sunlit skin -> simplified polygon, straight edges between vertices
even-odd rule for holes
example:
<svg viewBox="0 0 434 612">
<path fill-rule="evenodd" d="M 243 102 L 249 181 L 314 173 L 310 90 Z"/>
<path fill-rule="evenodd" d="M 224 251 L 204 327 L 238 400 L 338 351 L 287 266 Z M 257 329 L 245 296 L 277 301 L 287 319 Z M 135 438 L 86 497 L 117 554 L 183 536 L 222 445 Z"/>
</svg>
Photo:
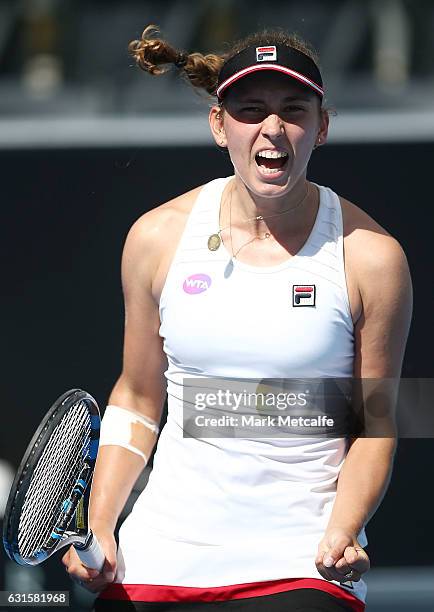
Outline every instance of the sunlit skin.
<svg viewBox="0 0 434 612">
<path fill-rule="evenodd" d="M 222 106 L 214 106 L 210 112 L 210 126 L 217 145 L 227 148 L 235 170 L 236 188 L 234 195 L 234 207 L 248 216 L 259 214 L 266 216 L 297 205 L 306 193 L 306 170 L 313 148 L 319 142 L 323 145 L 327 139 L 328 123 L 328 113 L 322 109 L 319 97 L 307 88 L 298 84 L 294 79 L 277 72 L 268 71 L 251 74 L 232 86 L 225 95 Z M 288 158 L 281 172 L 275 175 L 262 172 L 254 157 L 263 149 L 288 152 Z M 306 206 L 299 214 L 306 215 Z"/>
<path fill-rule="evenodd" d="M 236 168 L 236 179 L 229 182 L 233 216 L 228 218 L 225 193 L 222 204 L 221 228 L 226 227 L 223 247 L 233 245 L 238 259 L 259 266 L 282 262 L 297 251 L 306 240 L 318 207 L 318 192 L 312 185 L 309 199 L 292 212 L 257 224 L 256 230 L 263 235 L 264 226 L 272 226 L 273 239 L 256 239 L 254 223 L 244 221 L 255 214 L 268 214 L 300 204 L 306 186 L 306 167 L 318 136 L 324 144 L 327 136 L 328 116 L 320 110 L 319 99 L 289 78 L 272 73 L 245 78 L 233 87 L 224 101 L 224 110 L 215 105 L 210 113 L 211 130 L 218 145 L 227 147 Z M 128 234 L 122 258 L 122 283 L 128 322 L 125 327 L 123 370 L 109 398 L 109 404 L 127 407 L 153 420 L 159 422 L 167 393 L 167 359 L 159 331 L 161 295 L 191 212 L 202 190 L 200 186 L 148 211 L 137 220 Z M 341 197 L 346 284 L 354 329 L 354 374 L 356 379 L 376 379 L 399 380 L 411 316 L 411 281 L 406 260 L 399 244 L 366 213 Z M 313 562 L 322 578 L 340 582 L 350 569 L 354 571 L 353 582 L 358 581 L 371 565 L 358 540 L 360 530 L 374 514 L 384 495 L 390 478 L 395 442 L 393 438 L 360 438 L 352 439 L 337 481 L 336 496 L 328 524 L 318 544 L 318 552 Z M 125 448 L 110 444 L 99 451 L 92 488 L 90 523 L 104 550 L 106 561 L 102 573 L 84 566 L 72 546 L 61 559 L 72 579 L 83 581 L 84 588 L 96 593 L 112 582 L 117 570 L 117 547 L 114 531 L 118 518 L 143 467 L 143 459 Z M 263 148 L 288 151 L 289 158 L 284 171 L 278 179 L 258 173 L 255 154 Z M 377 278 L 388 279 L 379 292 Z M 155 440 L 150 438 L 147 456 L 151 454 Z M 385 407 L 394 399 L 384 396 Z"/>
</svg>

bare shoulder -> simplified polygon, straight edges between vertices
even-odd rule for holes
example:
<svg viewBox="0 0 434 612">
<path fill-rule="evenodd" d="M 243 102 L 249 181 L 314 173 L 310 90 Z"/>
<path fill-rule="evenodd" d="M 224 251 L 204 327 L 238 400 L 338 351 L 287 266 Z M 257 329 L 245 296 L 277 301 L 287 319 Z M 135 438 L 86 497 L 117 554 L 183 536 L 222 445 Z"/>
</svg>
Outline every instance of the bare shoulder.
<svg viewBox="0 0 434 612">
<path fill-rule="evenodd" d="M 202 187 L 199 186 L 145 213 L 137 219 L 130 229 L 125 243 L 123 255 L 123 267 L 142 261 L 147 263 L 145 268 L 149 271 L 156 270 L 163 255 L 170 249 L 172 244 L 177 244 L 184 228 L 189 214 Z"/>
<path fill-rule="evenodd" d="M 365 212 L 350 202 L 341 198 L 344 224 L 344 240 L 346 273 L 355 287 L 360 298 L 360 311 L 355 326 L 355 355 L 354 370 L 357 376 L 368 378 L 399 377 L 401 371 L 405 347 L 409 331 L 412 314 L 412 288 L 410 274 L 405 254 L 399 242 Z"/>
<path fill-rule="evenodd" d="M 359 283 L 372 282 L 373 275 L 381 275 L 382 282 L 397 280 L 404 274 L 408 275 L 408 266 L 406 256 L 399 242 L 369 215 L 353 203 L 341 197 L 343 217 L 345 253 L 346 261 Z"/>
<path fill-rule="evenodd" d="M 202 185 L 167 202 L 156 207 L 145 213 L 135 221 L 128 234 L 127 241 L 140 243 L 141 248 L 144 246 L 151 247 L 160 245 L 162 241 L 166 241 L 167 237 L 172 237 L 184 226 L 193 205 L 202 187 Z"/>
</svg>

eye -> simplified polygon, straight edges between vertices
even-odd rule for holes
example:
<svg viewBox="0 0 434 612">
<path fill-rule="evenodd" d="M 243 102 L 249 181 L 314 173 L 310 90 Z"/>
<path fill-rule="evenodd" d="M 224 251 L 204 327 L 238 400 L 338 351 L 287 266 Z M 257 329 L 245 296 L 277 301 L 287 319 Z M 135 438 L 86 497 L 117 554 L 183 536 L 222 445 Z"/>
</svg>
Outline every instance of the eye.
<svg viewBox="0 0 434 612">
<path fill-rule="evenodd" d="M 291 113 L 292 112 L 297 112 L 304 111 L 305 109 L 304 107 L 296 105 L 289 105 L 284 108 L 284 111 L 287 112 Z"/>
<path fill-rule="evenodd" d="M 263 109 L 259 108 L 261 107 L 251 106 L 246 106 L 244 107 L 240 108 L 241 112 L 252 113 L 258 113 L 263 112 Z"/>
</svg>

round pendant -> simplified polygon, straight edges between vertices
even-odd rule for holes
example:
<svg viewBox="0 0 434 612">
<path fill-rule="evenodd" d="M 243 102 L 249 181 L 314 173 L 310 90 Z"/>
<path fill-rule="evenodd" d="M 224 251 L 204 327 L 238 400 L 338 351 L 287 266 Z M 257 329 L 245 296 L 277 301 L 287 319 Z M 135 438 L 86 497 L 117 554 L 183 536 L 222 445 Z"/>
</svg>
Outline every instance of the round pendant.
<svg viewBox="0 0 434 612">
<path fill-rule="evenodd" d="M 220 234 L 212 234 L 208 239 L 208 249 L 211 251 L 217 251 L 221 244 L 221 239 L 219 235 Z"/>
<path fill-rule="evenodd" d="M 270 233 L 267 232 L 267 234 L 266 232 L 264 236 L 267 240 L 270 236 Z"/>
</svg>

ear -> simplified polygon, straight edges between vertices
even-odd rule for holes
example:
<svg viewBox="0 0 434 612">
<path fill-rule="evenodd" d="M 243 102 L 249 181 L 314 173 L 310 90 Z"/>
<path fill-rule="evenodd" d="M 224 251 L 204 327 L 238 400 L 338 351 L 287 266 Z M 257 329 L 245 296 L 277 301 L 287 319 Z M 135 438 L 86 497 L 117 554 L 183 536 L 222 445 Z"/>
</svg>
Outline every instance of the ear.
<svg viewBox="0 0 434 612">
<path fill-rule="evenodd" d="M 319 112 L 321 113 L 320 122 L 317 138 L 317 146 L 325 144 L 327 140 L 328 135 L 329 121 L 329 114 L 327 110 L 323 109 Z"/>
<path fill-rule="evenodd" d="M 209 115 L 209 121 L 211 132 L 217 145 L 221 147 L 226 147 L 227 143 L 225 131 L 224 126 L 224 111 L 221 107 L 216 105 L 211 108 Z"/>
</svg>

